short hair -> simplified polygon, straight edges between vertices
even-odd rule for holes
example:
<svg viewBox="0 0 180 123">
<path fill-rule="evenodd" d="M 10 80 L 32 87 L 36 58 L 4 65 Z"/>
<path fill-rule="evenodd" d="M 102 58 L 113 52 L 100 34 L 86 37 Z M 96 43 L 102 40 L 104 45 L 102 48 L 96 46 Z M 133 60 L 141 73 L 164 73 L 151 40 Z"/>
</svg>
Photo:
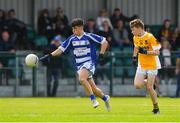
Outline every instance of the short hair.
<svg viewBox="0 0 180 123">
<path fill-rule="evenodd" d="M 114 11 L 120 11 L 120 9 L 119 8 L 115 8 Z"/>
<path fill-rule="evenodd" d="M 166 19 L 165 18 L 164 23 L 166 22 L 170 22 L 170 19 Z"/>
<path fill-rule="evenodd" d="M 75 18 L 74 20 L 73 18 L 71 25 L 72 27 L 79 26 L 84 26 L 84 23 L 82 19 L 80 18 Z"/>
<path fill-rule="evenodd" d="M 15 11 L 14 9 L 10 9 L 8 12 L 8 13 L 12 12 L 16 12 Z"/>
<path fill-rule="evenodd" d="M 92 18 L 90 18 L 86 21 L 96 21 Z"/>
<path fill-rule="evenodd" d="M 139 19 L 135 19 L 131 21 L 129 25 L 130 25 L 130 28 L 137 27 L 135 28 L 139 28 L 139 27 L 143 29 L 144 29 L 144 22 L 143 24 L 142 20 Z"/>
</svg>

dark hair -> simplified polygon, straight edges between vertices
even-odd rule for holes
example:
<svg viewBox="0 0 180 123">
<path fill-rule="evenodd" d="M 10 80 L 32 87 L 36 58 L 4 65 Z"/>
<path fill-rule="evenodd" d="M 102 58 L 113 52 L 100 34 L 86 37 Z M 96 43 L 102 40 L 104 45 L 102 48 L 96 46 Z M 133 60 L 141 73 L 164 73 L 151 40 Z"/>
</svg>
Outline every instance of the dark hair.
<svg viewBox="0 0 180 123">
<path fill-rule="evenodd" d="M 59 6 L 56 10 L 57 13 L 62 12 L 63 12 L 63 9 L 60 7 Z"/>
<path fill-rule="evenodd" d="M 170 20 L 169 19 L 165 19 L 164 22 L 165 23 L 166 22 L 170 22 Z"/>
<path fill-rule="evenodd" d="M 90 18 L 86 21 L 96 21 L 92 18 Z"/>
<path fill-rule="evenodd" d="M 42 14 L 46 13 L 49 14 L 49 10 L 47 9 L 43 9 L 42 12 Z"/>
<path fill-rule="evenodd" d="M 119 8 L 115 8 L 114 11 L 120 11 L 120 9 Z"/>
<path fill-rule="evenodd" d="M 13 9 L 11 9 L 7 12 L 10 14 L 12 12 L 16 13 L 15 12 L 15 10 Z"/>
<path fill-rule="evenodd" d="M 71 25 L 72 27 L 79 26 L 84 26 L 84 23 L 82 19 L 80 18 L 75 18 L 74 20 L 73 18 Z"/>
<path fill-rule="evenodd" d="M 130 28 L 137 27 L 135 28 L 139 28 L 139 27 L 143 29 L 144 29 L 144 22 L 143 24 L 142 20 L 139 19 L 135 19 L 131 21 L 129 25 L 130 25 Z"/>
</svg>

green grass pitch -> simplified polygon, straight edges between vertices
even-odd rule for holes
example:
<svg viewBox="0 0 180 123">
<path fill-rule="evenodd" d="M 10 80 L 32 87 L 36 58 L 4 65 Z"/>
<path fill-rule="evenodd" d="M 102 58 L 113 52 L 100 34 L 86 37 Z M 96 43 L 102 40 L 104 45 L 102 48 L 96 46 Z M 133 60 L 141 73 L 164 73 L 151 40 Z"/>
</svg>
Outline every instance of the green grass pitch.
<svg viewBox="0 0 180 123">
<path fill-rule="evenodd" d="M 150 98 L 144 97 L 140 98 L 134 97 L 117 97 L 111 98 L 111 102 L 112 112 L 107 112 L 104 106 L 104 102 L 99 99 L 100 105 L 98 108 L 94 109 L 91 103 L 88 98 L 64 98 L 60 97 L 58 98 L 0 98 L 0 122 L 7 121 L 9 122 L 12 121 L 20 122 L 18 121 L 27 122 L 31 122 L 35 121 L 48 122 L 166 122 L 180 122 L 180 99 L 174 98 L 159 98 L 159 103 L 161 111 L 161 115 L 154 115 L 151 113 L 152 107 L 151 103 Z"/>
</svg>

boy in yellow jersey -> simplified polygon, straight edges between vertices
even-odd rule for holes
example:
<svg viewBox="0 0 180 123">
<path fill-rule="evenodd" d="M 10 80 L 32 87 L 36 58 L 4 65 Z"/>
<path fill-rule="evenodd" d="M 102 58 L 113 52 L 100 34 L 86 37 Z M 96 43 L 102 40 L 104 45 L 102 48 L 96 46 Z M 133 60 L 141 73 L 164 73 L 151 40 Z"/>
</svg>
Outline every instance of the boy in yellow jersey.
<svg viewBox="0 0 180 123">
<path fill-rule="evenodd" d="M 153 88 L 154 82 L 159 68 L 160 70 L 161 66 L 158 56 L 160 53 L 159 49 L 160 51 L 161 46 L 159 42 L 157 40 L 152 34 L 145 31 L 144 30 L 144 23 L 139 19 L 135 19 L 130 22 L 130 27 L 134 36 L 133 38 L 135 47 L 134 46 L 133 59 L 133 64 L 136 64 L 137 60 L 137 56 L 138 58 L 138 65 L 134 81 L 134 86 L 138 89 L 143 88 L 141 87 L 146 86 L 148 92 L 151 98 L 153 105 L 153 111 L 151 111 L 155 114 L 159 114 L 160 112 L 158 105 L 157 99 L 157 95 L 154 89 Z M 146 79 L 147 77 L 147 81 L 143 81 Z"/>
</svg>

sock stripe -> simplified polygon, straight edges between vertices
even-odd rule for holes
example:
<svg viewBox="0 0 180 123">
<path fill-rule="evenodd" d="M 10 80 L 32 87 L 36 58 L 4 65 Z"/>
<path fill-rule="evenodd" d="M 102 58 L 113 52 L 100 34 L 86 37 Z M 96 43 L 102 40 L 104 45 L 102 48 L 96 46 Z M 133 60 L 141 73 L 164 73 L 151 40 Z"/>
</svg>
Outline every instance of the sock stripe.
<svg viewBox="0 0 180 123">
<path fill-rule="evenodd" d="M 91 96 L 90 94 L 90 99 L 93 100 L 95 100 L 96 99 L 94 94 L 92 94 Z"/>
<path fill-rule="evenodd" d="M 104 95 L 102 98 L 103 101 L 107 101 L 107 97 Z"/>
</svg>

